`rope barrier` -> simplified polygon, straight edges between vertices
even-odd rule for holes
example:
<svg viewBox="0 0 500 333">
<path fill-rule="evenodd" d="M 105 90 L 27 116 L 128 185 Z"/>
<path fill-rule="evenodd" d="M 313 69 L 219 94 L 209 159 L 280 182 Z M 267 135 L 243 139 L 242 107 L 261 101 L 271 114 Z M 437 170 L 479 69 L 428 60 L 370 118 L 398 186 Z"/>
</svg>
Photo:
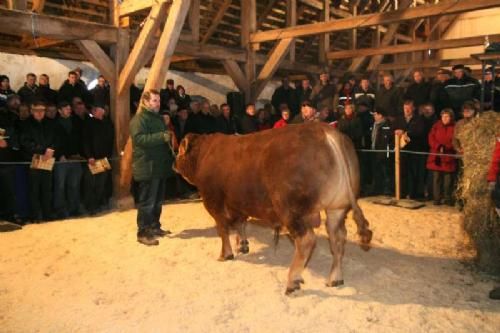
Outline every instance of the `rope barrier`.
<svg viewBox="0 0 500 333">
<path fill-rule="evenodd" d="M 30 161 L 23 161 L 21 162 L 0 162 L 0 166 L 3 165 L 31 165 L 32 162 Z M 88 163 L 88 161 L 86 160 L 68 160 L 64 161 L 56 161 L 55 164 L 60 164 L 79 163 Z M 118 161 L 122 158 L 120 157 L 116 157 L 112 158 L 108 158 L 108 161 Z"/>
</svg>

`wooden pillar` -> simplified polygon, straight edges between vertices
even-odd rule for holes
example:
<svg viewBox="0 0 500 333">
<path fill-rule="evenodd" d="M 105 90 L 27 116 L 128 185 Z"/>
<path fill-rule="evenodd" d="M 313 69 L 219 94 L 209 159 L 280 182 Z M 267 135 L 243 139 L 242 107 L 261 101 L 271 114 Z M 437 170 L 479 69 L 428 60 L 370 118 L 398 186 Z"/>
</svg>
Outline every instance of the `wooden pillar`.
<svg viewBox="0 0 500 333">
<path fill-rule="evenodd" d="M 247 60 L 245 64 L 245 74 L 250 88 L 245 91 L 245 98 L 246 102 L 255 101 L 253 90 L 255 86 L 256 72 L 256 59 L 255 48 L 258 46 L 252 46 L 250 42 L 250 34 L 256 31 L 257 22 L 256 19 L 256 0 L 246 0 L 241 2 L 241 46 L 247 50 Z"/>
<path fill-rule="evenodd" d="M 395 196 L 396 200 L 400 200 L 401 199 L 400 190 L 400 181 L 401 183 L 400 174 L 400 142 L 401 136 L 397 134 L 395 134 Z"/>
<path fill-rule="evenodd" d="M 328 33 L 324 33 L 326 34 L 320 35 L 319 46 L 319 62 L 324 65 L 327 61 L 326 54 L 330 49 L 330 34 Z M 330 19 L 330 0 L 324 0 L 323 3 L 323 10 L 322 15 L 321 17 L 323 21 L 328 22 Z"/>
<path fill-rule="evenodd" d="M 193 44 L 198 44 L 200 40 L 200 0 L 191 0 L 191 7 L 189 13 L 189 25 L 191 30 L 191 34 L 193 39 Z"/>
<path fill-rule="evenodd" d="M 297 23 L 297 0 L 287 0 L 287 26 L 295 26 Z M 296 56 L 296 51 L 295 42 L 294 40 L 290 46 L 289 54 L 289 58 L 292 63 L 295 62 Z"/>
</svg>

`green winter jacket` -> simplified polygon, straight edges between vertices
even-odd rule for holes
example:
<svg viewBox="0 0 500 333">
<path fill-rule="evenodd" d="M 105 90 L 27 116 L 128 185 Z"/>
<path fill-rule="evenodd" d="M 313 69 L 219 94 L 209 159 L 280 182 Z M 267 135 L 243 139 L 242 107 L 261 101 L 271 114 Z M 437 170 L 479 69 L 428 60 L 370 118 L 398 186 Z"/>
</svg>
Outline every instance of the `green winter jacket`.
<svg viewBox="0 0 500 333">
<path fill-rule="evenodd" d="M 155 112 L 144 109 L 134 116 L 130 123 L 130 134 L 132 141 L 133 152 L 132 157 L 133 160 L 132 165 L 134 181 L 144 181 L 154 179 L 161 179 L 173 174 L 172 168 L 173 158 L 172 152 L 169 145 L 166 140 L 167 129 L 161 116 Z"/>
</svg>

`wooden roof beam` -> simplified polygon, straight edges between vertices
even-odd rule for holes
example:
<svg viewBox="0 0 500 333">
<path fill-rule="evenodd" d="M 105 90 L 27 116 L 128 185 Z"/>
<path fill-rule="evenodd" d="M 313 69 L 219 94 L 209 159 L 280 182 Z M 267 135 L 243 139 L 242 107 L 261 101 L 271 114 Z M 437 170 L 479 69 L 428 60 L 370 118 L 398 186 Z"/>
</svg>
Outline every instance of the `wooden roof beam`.
<svg viewBox="0 0 500 333">
<path fill-rule="evenodd" d="M 462 59 L 442 59 L 432 60 L 416 63 L 410 63 L 406 62 L 402 63 L 392 63 L 382 64 L 377 67 L 377 70 L 385 71 L 398 70 L 414 69 L 435 68 L 451 67 L 455 65 L 461 64 L 466 65 L 471 65 L 480 64 L 480 61 L 472 58 L 464 58 Z"/>
<path fill-rule="evenodd" d="M 476 37 L 470 37 L 454 39 L 432 41 L 409 44 L 402 44 L 382 47 L 339 51 L 329 53 L 328 58 L 332 60 L 339 59 L 344 59 L 362 56 L 367 56 L 404 53 L 419 51 L 430 50 L 448 49 L 484 45 L 484 36 L 478 36 Z M 500 35 L 489 35 L 490 42 L 500 42 Z"/>
<path fill-rule="evenodd" d="M 64 40 L 86 40 L 90 39 L 103 44 L 112 44 L 117 42 L 117 29 L 110 25 L 96 23 L 66 18 L 57 16 L 41 15 L 29 12 L 0 8 L 0 16 L 2 19 L 2 33 L 13 35 L 22 36 L 25 34 L 33 35 L 33 31 L 36 37 L 43 37 L 51 39 Z"/>
<path fill-rule="evenodd" d="M 207 40 L 208 41 L 215 31 L 217 27 L 222 20 L 224 16 L 224 15 L 231 4 L 233 0 L 224 0 L 223 4 L 220 7 L 212 22 L 212 23 L 203 37 L 201 41 L 201 44 L 206 44 Z"/>
<path fill-rule="evenodd" d="M 164 3 L 173 1 L 171 0 L 122 0 L 124 1 L 120 4 L 119 13 L 120 16 L 127 16 L 152 7 L 155 5 Z"/>
<path fill-rule="evenodd" d="M 251 43 L 258 43 L 275 40 L 296 37 L 306 36 L 331 32 L 350 30 L 355 28 L 359 28 L 399 22 L 433 16 L 457 14 L 469 11 L 499 7 L 500 3 L 498 0 L 461 0 L 463 1 L 441 2 L 436 4 L 401 10 L 397 10 L 388 12 L 362 15 L 354 17 L 318 23 L 301 25 L 273 30 L 256 32 L 251 34 L 250 39 Z"/>
</svg>

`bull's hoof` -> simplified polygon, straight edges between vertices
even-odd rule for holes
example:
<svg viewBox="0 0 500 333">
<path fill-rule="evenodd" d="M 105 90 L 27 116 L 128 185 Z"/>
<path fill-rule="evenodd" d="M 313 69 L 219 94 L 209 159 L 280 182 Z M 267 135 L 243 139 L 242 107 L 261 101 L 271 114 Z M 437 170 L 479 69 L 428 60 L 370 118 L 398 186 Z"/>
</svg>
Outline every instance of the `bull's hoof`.
<svg viewBox="0 0 500 333">
<path fill-rule="evenodd" d="M 241 246 L 238 250 L 238 252 L 244 254 L 248 254 L 249 252 L 249 246 Z"/>
<path fill-rule="evenodd" d="M 292 287 L 287 287 L 285 292 L 286 293 L 284 294 L 288 296 L 294 293 L 295 291 L 300 290 L 300 284 L 297 284 Z"/>
<path fill-rule="evenodd" d="M 305 284 L 305 282 L 303 278 L 301 277 L 296 279 L 295 278 L 294 283 L 299 284 Z"/>
<path fill-rule="evenodd" d="M 222 257 L 222 256 L 218 258 L 218 261 L 222 261 L 221 262 L 225 261 L 234 260 L 234 255 L 232 254 L 225 257 Z"/>
<path fill-rule="evenodd" d="M 337 287 L 343 285 L 344 285 L 344 280 L 335 280 L 337 281 L 333 281 L 326 284 L 329 287 Z"/>
</svg>

